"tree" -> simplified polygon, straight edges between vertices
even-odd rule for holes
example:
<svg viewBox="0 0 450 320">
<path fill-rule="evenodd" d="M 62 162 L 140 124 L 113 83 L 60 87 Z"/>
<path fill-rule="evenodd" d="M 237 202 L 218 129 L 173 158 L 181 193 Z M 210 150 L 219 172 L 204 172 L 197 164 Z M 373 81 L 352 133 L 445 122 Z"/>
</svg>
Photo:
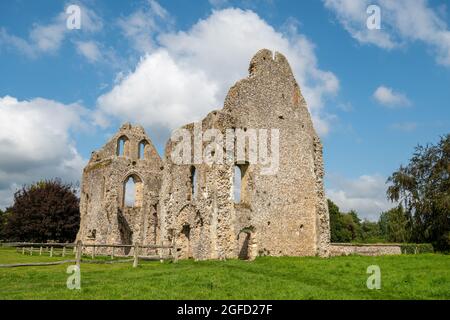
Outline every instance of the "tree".
<svg viewBox="0 0 450 320">
<path fill-rule="evenodd" d="M 328 200 L 327 198 L 330 221 L 330 226 L 331 242 L 340 242 L 341 237 L 340 232 L 341 226 L 338 224 L 340 223 L 339 216 L 340 214 L 338 206 L 333 202 L 329 199 Z"/>
<path fill-rule="evenodd" d="M 410 220 L 408 216 L 401 205 L 396 208 L 390 209 L 389 211 L 383 212 L 380 216 L 379 223 L 382 234 L 387 241 L 392 242 L 407 242 L 411 241 L 411 231 Z"/>
<path fill-rule="evenodd" d="M 3 232 L 5 221 L 5 212 L 3 212 L 0 208 L 0 240 L 3 240 Z"/>
<path fill-rule="evenodd" d="M 361 240 L 368 243 L 380 242 L 384 242 L 385 240 L 380 229 L 380 225 L 379 222 L 373 222 L 366 220 L 364 220 L 361 224 Z"/>
<path fill-rule="evenodd" d="M 74 241 L 79 227 L 80 216 L 79 213 L 79 200 L 76 195 L 76 191 L 71 184 L 63 184 L 59 179 L 42 181 L 29 186 L 25 186 L 20 190 L 15 193 L 13 206 L 7 209 L 8 213 L 4 230 L 4 234 L 7 239 L 11 241 L 22 241 L 43 242 L 50 240 L 63 242 L 70 241 Z"/>
<path fill-rule="evenodd" d="M 338 206 L 330 200 L 328 198 L 328 205 L 330 218 L 330 222 L 331 242 L 348 242 L 352 241 L 357 240 L 361 237 L 361 229 L 360 220 L 358 217 L 356 212 L 352 210 L 348 213 L 341 213 Z"/>
<path fill-rule="evenodd" d="M 407 166 L 402 166 L 387 179 L 392 185 L 388 188 L 387 193 L 388 198 L 392 201 L 399 201 L 402 205 L 411 222 L 412 232 L 412 240 L 418 242 L 430 242 L 438 250 L 450 250 L 450 133 L 442 137 L 436 145 L 417 146 L 412 158 Z"/>
</svg>

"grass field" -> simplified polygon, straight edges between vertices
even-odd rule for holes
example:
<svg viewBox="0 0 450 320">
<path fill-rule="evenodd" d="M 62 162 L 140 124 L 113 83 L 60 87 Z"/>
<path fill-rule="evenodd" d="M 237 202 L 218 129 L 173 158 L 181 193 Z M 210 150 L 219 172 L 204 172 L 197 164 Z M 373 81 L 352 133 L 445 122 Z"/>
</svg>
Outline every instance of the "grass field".
<svg viewBox="0 0 450 320">
<path fill-rule="evenodd" d="M 313 257 L 298 258 L 294 257 L 262 257 L 252 262 L 235 260 L 221 261 L 179 261 L 178 263 L 142 262 L 138 268 L 133 269 L 131 263 L 108 265 L 81 264 L 81 290 L 70 290 L 66 288 L 67 272 L 67 265 L 35 267 L 0 268 L 0 299 L 450 299 L 450 256 L 437 254 L 410 255 L 373 257 L 352 256 L 324 259 Z M 23 255 L 12 249 L 0 248 L 0 264 L 61 260 L 61 257 L 44 257 Z M 366 286 L 367 277 L 366 270 L 369 265 L 378 265 L 381 270 L 381 290 L 369 290 Z"/>
</svg>

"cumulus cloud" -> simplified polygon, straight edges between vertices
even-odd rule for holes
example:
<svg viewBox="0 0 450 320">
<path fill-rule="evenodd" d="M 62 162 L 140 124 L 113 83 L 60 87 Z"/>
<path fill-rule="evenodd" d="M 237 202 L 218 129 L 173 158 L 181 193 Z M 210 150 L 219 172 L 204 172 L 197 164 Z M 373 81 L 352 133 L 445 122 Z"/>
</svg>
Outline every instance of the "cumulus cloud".
<svg viewBox="0 0 450 320">
<path fill-rule="evenodd" d="M 328 179 L 329 181 L 329 186 L 326 191 L 327 197 L 329 198 L 339 206 L 342 211 L 356 210 L 359 216 L 375 222 L 379 217 L 380 213 L 396 206 L 386 199 L 386 193 L 387 187 L 386 182 L 386 178 L 378 174 L 370 175 L 363 175 L 355 179 L 348 179 L 339 175 L 330 174 Z"/>
<path fill-rule="evenodd" d="M 41 179 L 59 177 L 68 181 L 79 181 L 81 174 L 82 168 L 86 162 L 77 151 L 74 143 L 70 137 L 70 130 L 82 127 L 82 118 L 85 111 L 79 104 L 66 105 L 50 100 L 39 98 L 28 101 L 20 101 L 14 97 L 6 96 L 0 98 L 0 208 L 11 205 L 12 195 L 21 185 L 31 183 Z"/>
<path fill-rule="evenodd" d="M 361 43 L 366 44 L 372 44 L 381 48 L 387 49 L 391 49 L 402 46 L 410 42 L 419 41 L 430 47 L 435 54 L 437 63 L 450 67 L 450 32 L 446 20 L 438 10 L 430 7 L 429 1 L 425 0 L 409 1 L 411 0 L 362 0 L 358 1 L 350 0 L 323 0 L 325 7 L 332 11 L 342 25 L 350 34 L 354 38 Z M 366 26 L 366 20 L 368 16 L 366 12 L 367 7 L 372 4 L 376 4 L 380 6 L 381 10 L 381 30 L 369 30 Z"/>
<path fill-rule="evenodd" d="M 148 0 L 147 5 L 140 8 L 129 16 L 123 17 L 118 20 L 118 25 L 126 38 L 130 40 L 134 49 L 141 53 L 147 53 L 156 47 L 153 37 L 158 33 L 162 31 L 173 23 L 172 19 L 168 12 L 157 2 L 153 0 Z"/>
<path fill-rule="evenodd" d="M 158 126 L 172 129 L 191 120 L 199 118 L 212 106 L 216 106 L 217 101 L 215 96 L 218 90 L 217 86 L 207 78 L 205 74 L 199 70 L 187 70 L 178 64 L 165 49 L 144 57 L 140 62 L 135 71 L 126 77 L 108 93 L 98 98 L 99 105 L 105 113 L 114 115 L 120 118 L 129 119 L 150 126 Z"/>
<path fill-rule="evenodd" d="M 208 17 L 199 21 L 188 30 L 176 32 L 163 32 L 158 35 L 159 46 L 143 57 L 140 63 L 133 72 L 123 77 L 113 89 L 98 99 L 99 120 L 109 116 L 124 120 L 136 121 L 146 126 L 173 129 L 188 122 L 198 120 L 214 109 L 221 108 L 228 89 L 238 80 L 248 75 L 248 65 L 251 58 L 259 49 L 266 48 L 281 52 L 287 56 L 311 110 L 316 127 L 321 134 L 326 134 L 329 127 L 328 122 L 330 118 L 323 111 L 324 102 L 327 98 L 336 94 L 339 88 L 339 82 L 336 76 L 331 72 L 320 69 L 315 53 L 314 44 L 299 32 L 295 24 L 291 24 L 282 32 L 276 30 L 254 12 L 237 9 L 216 10 Z"/>
<path fill-rule="evenodd" d="M 377 102 L 385 106 L 394 108 L 395 107 L 406 107 L 411 105 L 410 101 L 404 93 L 396 92 L 391 88 L 384 86 L 379 86 L 374 92 L 373 96 Z"/>
<path fill-rule="evenodd" d="M 58 51 L 71 30 L 67 29 L 67 24 L 66 26 L 68 16 L 65 11 L 63 11 L 51 19 L 51 22 L 47 24 L 34 24 L 29 32 L 28 39 L 22 38 L 9 33 L 5 28 L 0 28 L 0 45 L 12 48 L 29 57 L 34 58 L 42 54 L 53 54 Z M 85 6 L 78 4 L 80 6 L 81 14 L 81 32 L 85 32 L 90 33 L 97 32 L 102 29 L 103 25 L 102 19 L 92 10 Z"/>
<path fill-rule="evenodd" d="M 324 0 L 325 7 L 333 11 L 336 15 L 339 21 L 343 26 L 351 35 L 354 38 L 361 43 L 365 43 L 374 44 L 382 48 L 391 49 L 398 45 L 392 38 L 388 32 L 382 29 L 380 30 L 369 30 L 366 26 L 366 21 L 368 16 L 366 12 L 368 6 L 373 3 L 368 0 L 355 1 L 353 0 Z"/>
</svg>

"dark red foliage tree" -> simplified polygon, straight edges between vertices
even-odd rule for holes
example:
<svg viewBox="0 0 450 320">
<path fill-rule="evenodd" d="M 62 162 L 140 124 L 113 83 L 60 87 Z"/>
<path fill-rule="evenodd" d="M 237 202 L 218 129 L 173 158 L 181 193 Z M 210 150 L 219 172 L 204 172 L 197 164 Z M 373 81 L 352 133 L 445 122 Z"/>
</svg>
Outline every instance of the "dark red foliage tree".
<svg viewBox="0 0 450 320">
<path fill-rule="evenodd" d="M 7 209 L 6 221 L 3 232 L 5 238 L 10 241 L 45 242 L 49 240 L 63 242 L 71 242 L 75 240 L 76 234 L 79 228 L 80 219 L 79 208 L 79 200 L 76 194 L 75 188 L 70 184 L 64 184 L 58 179 L 42 181 L 29 186 L 25 186 L 20 190 L 15 193 L 13 206 Z"/>
</svg>

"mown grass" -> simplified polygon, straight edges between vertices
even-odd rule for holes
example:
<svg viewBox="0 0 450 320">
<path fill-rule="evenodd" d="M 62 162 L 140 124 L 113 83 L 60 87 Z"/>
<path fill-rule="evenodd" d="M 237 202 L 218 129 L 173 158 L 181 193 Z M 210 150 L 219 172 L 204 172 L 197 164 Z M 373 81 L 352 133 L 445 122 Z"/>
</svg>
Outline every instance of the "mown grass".
<svg viewBox="0 0 450 320">
<path fill-rule="evenodd" d="M 81 290 L 69 290 L 66 286 L 67 275 L 66 270 L 68 265 L 0 269 L 0 299 L 450 299 L 450 256 L 438 254 L 411 255 L 371 257 L 353 256 L 324 259 L 313 257 L 262 257 L 252 262 L 235 260 L 221 261 L 181 261 L 177 263 L 141 262 L 138 268 L 133 269 L 131 263 L 108 265 L 81 264 Z M 0 250 L 0 264 L 60 260 L 61 257 L 43 257 L 18 254 L 12 249 L 4 249 Z M 382 285 L 380 290 L 369 290 L 366 286 L 367 277 L 366 270 L 369 265 L 378 265 L 381 270 Z"/>
</svg>

